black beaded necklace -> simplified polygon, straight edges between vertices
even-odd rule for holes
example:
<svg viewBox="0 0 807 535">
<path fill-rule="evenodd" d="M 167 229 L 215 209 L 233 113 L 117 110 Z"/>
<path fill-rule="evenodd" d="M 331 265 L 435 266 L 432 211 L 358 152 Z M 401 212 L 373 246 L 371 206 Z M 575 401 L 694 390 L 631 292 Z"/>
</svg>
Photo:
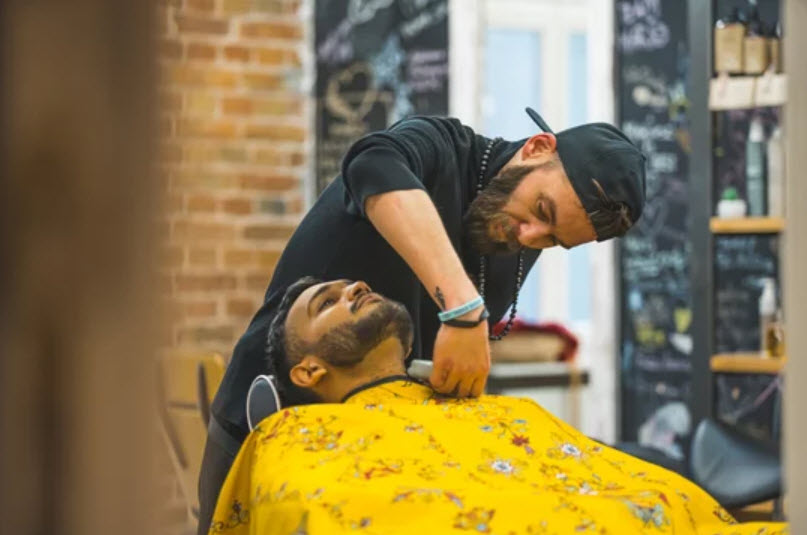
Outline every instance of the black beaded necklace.
<svg viewBox="0 0 807 535">
<path fill-rule="evenodd" d="M 493 334 L 489 336 L 490 340 L 495 341 L 500 340 L 506 336 L 512 327 L 516 315 L 518 295 L 522 283 L 523 273 L 523 249 L 520 249 L 518 254 L 515 291 L 512 305 L 508 320 L 501 332 L 498 334 Z M 492 149 L 503 138 L 494 138 L 489 141 L 483 154 L 477 183 L 476 194 L 479 195 L 484 188 L 484 177 Z M 479 278 L 479 287 L 480 295 L 485 299 L 485 275 L 487 259 L 484 255 L 480 255 Z"/>
</svg>

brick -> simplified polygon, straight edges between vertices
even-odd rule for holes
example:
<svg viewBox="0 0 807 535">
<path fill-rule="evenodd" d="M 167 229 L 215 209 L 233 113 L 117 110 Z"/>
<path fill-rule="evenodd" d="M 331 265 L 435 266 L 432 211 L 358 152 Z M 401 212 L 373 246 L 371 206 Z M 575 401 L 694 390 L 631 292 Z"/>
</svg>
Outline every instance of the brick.
<svg viewBox="0 0 807 535">
<path fill-rule="evenodd" d="M 230 325 L 219 325 L 217 326 L 208 326 L 186 327 L 178 330 L 178 340 L 179 344 L 200 345 L 215 343 L 230 344 L 234 337 L 234 328 Z"/>
<path fill-rule="evenodd" d="M 196 267 L 212 267 L 216 265 L 216 252 L 214 249 L 204 248 L 192 248 L 188 250 L 188 261 L 191 266 Z"/>
<path fill-rule="evenodd" d="M 226 34 L 229 30 L 229 22 L 225 19 L 219 19 L 207 17 L 193 16 L 182 14 L 176 14 L 175 19 L 179 31 L 185 33 L 192 33 L 221 35 Z"/>
<path fill-rule="evenodd" d="M 303 160 L 303 155 L 299 152 L 293 152 L 272 148 L 256 149 L 252 155 L 251 161 L 259 164 L 275 166 L 296 166 L 302 164 Z"/>
<path fill-rule="evenodd" d="M 247 38 L 261 38 L 284 39 L 300 39 L 302 35 L 301 27 L 299 23 L 269 22 L 254 22 L 250 23 L 243 23 L 241 27 L 241 36 Z"/>
<path fill-rule="evenodd" d="M 286 214 L 299 214 L 303 212 L 303 199 L 299 196 L 297 196 L 286 200 L 286 206 L 285 210 Z"/>
<path fill-rule="evenodd" d="M 189 43 L 187 49 L 187 58 L 190 60 L 194 60 L 211 61 L 215 59 L 216 55 L 216 49 L 210 45 L 202 43 Z"/>
<path fill-rule="evenodd" d="M 222 161 L 234 163 L 242 163 L 247 161 L 247 151 L 245 147 L 241 146 L 225 146 L 219 148 L 218 155 Z"/>
<path fill-rule="evenodd" d="M 204 114 L 211 114 L 215 111 L 217 103 L 217 99 L 213 96 L 205 93 L 194 92 L 186 94 L 186 107 L 188 112 Z"/>
<path fill-rule="evenodd" d="M 265 199 L 260 202 L 259 207 L 260 212 L 276 215 L 284 215 L 286 206 L 283 199 Z"/>
<path fill-rule="evenodd" d="M 287 224 L 264 224 L 262 225 L 250 225 L 245 227 L 243 231 L 244 238 L 254 240 L 283 239 L 287 239 L 291 237 L 295 227 Z"/>
<path fill-rule="evenodd" d="M 256 311 L 258 307 L 254 301 L 249 299 L 230 299 L 227 303 L 227 314 L 229 315 L 243 317 L 251 317 Z"/>
<path fill-rule="evenodd" d="M 213 12 L 215 9 L 215 0 L 186 0 L 186 8 L 203 12 Z"/>
<path fill-rule="evenodd" d="M 182 44 L 178 40 L 172 39 L 164 39 L 160 42 L 158 51 L 161 58 L 174 60 L 182 58 Z"/>
<path fill-rule="evenodd" d="M 234 229 L 231 225 L 219 223 L 196 222 L 184 221 L 175 221 L 173 227 L 173 237 L 179 240 L 213 240 L 224 241 L 233 239 L 235 235 Z"/>
<path fill-rule="evenodd" d="M 242 175 L 240 178 L 240 185 L 242 189 L 252 190 L 273 191 L 283 191 L 298 187 L 298 180 L 292 176 L 274 175 Z"/>
<path fill-rule="evenodd" d="M 227 199 L 222 202 L 222 210 L 226 213 L 237 215 L 243 215 L 252 213 L 253 209 L 252 202 L 246 199 Z"/>
<path fill-rule="evenodd" d="M 187 211 L 190 213 L 209 213 L 215 211 L 216 202 L 214 198 L 204 195 L 190 195 L 187 200 Z"/>
<path fill-rule="evenodd" d="M 224 120 L 213 120 L 183 119 L 177 125 L 177 134 L 181 136 L 217 138 L 233 138 L 236 134 L 236 125 L 230 121 Z"/>
<path fill-rule="evenodd" d="M 184 153 L 183 153 L 184 161 L 188 163 L 210 163 L 218 160 L 219 155 L 219 151 L 216 147 L 209 144 L 187 143 L 187 142 L 183 144 Z"/>
<path fill-rule="evenodd" d="M 161 250 L 160 266 L 164 268 L 177 268 L 181 267 L 184 259 L 184 253 L 181 247 L 177 246 L 164 246 Z"/>
<path fill-rule="evenodd" d="M 253 273 L 247 275 L 244 279 L 246 289 L 253 291 L 264 291 L 267 287 L 270 281 L 271 277 L 271 273 Z"/>
<path fill-rule="evenodd" d="M 250 55 L 250 50 L 242 46 L 233 45 L 224 47 L 224 57 L 229 61 L 245 62 L 249 61 Z"/>
<path fill-rule="evenodd" d="M 225 189 L 243 188 L 243 177 L 236 175 L 198 170 L 182 170 L 176 172 L 172 179 L 172 186 L 178 188 Z"/>
<path fill-rule="evenodd" d="M 258 99 L 253 103 L 253 110 L 256 115 L 299 115 L 302 111 L 302 103 L 299 98 L 291 97 L 279 97 L 281 98 Z"/>
<path fill-rule="evenodd" d="M 177 291 L 182 292 L 189 292 L 225 290 L 233 290 L 236 286 L 236 280 L 234 276 L 230 274 L 225 274 L 177 274 L 175 279 Z"/>
<path fill-rule="evenodd" d="M 235 87 L 238 82 L 238 76 L 233 71 L 219 70 L 211 70 L 205 70 L 204 79 L 205 84 L 218 87 Z"/>
<path fill-rule="evenodd" d="M 274 48 L 261 48 L 256 50 L 256 57 L 258 62 L 265 65 L 273 65 L 280 66 L 280 65 L 300 67 L 301 65 L 301 60 L 298 52 L 294 49 Z"/>
<path fill-rule="evenodd" d="M 300 4 L 300 0 L 254 0 L 254 10 L 259 11 L 276 14 L 295 14 L 299 11 Z"/>
<path fill-rule="evenodd" d="M 281 88 L 284 82 L 283 78 L 279 75 L 275 74 L 255 73 L 244 73 L 242 82 L 250 89 L 257 90 L 271 90 Z"/>
<path fill-rule="evenodd" d="M 306 129 L 294 126 L 270 124 L 248 124 L 246 128 L 246 135 L 248 138 L 272 140 L 273 141 L 290 141 L 303 142 L 306 138 Z"/>
<path fill-rule="evenodd" d="M 183 64 L 179 64 L 171 67 L 168 72 L 168 83 L 174 85 L 198 85 L 200 86 L 205 84 L 205 72 L 197 68 L 188 66 Z"/>
<path fill-rule="evenodd" d="M 229 268 L 232 267 L 238 267 L 251 266 L 256 264 L 256 257 L 257 255 L 256 251 L 248 249 L 235 249 L 233 250 L 228 250 L 224 252 L 224 266 Z"/>
<path fill-rule="evenodd" d="M 270 270 L 274 269 L 282 253 L 281 251 L 269 251 L 263 250 L 256 253 L 258 267 Z"/>
<path fill-rule="evenodd" d="M 221 100 L 222 112 L 226 114 L 234 114 L 243 115 L 252 113 L 253 104 L 251 99 L 245 98 L 225 98 Z"/>
<path fill-rule="evenodd" d="M 217 309 L 217 305 L 215 301 L 193 301 L 182 303 L 180 307 L 182 311 L 183 317 L 190 318 L 197 318 L 215 316 Z"/>
<path fill-rule="evenodd" d="M 226 14 L 233 14 L 246 13 L 252 10 L 252 5 L 252 0 L 222 0 L 222 11 Z"/>
</svg>

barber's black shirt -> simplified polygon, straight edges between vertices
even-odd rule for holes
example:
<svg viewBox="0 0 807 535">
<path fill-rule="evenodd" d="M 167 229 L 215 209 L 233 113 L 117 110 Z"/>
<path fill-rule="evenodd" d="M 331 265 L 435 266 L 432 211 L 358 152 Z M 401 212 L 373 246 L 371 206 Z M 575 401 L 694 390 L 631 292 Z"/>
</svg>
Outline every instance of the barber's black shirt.
<svg viewBox="0 0 807 535">
<path fill-rule="evenodd" d="M 339 279 L 364 280 L 375 291 L 404 304 L 414 320 L 415 338 L 411 358 L 431 358 L 434 340 L 440 325 L 437 306 L 404 261 L 374 228 L 364 213 L 364 202 L 370 196 L 390 191 L 421 189 L 428 193 L 437 209 L 447 233 L 467 272 L 476 279 L 479 269 L 479 255 L 463 244 L 462 218 L 475 195 L 482 157 L 489 140 L 453 118 L 415 117 L 399 122 L 385 131 L 370 134 L 356 142 L 345 156 L 341 173 L 325 190 L 291 237 L 279 261 L 265 296 L 265 300 L 236 346 L 226 373 L 212 407 L 215 418 L 240 441 L 248 432 L 245 413 L 246 394 L 254 377 L 266 372 L 265 355 L 268 328 L 286 288 L 304 275 L 327 280 Z M 487 258 L 485 301 L 494 323 L 502 317 L 513 301 L 517 268 L 516 253 Z M 515 142 L 500 141 L 494 145 L 484 179 L 485 184 L 502 168 L 523 144 L 523 140 Z M 524 255 L 525 275 L 541 252 L 528 249 Z M 417 218 L 420 214 L 412 213 L 409 218 Z"/>
</svg>

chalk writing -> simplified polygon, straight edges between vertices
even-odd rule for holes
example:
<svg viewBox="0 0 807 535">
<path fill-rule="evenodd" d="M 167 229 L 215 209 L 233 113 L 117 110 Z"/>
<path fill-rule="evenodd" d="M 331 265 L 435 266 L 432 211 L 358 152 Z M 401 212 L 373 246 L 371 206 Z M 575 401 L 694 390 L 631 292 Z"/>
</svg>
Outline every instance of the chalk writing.
<svg viewBox="0 0 807 535">
<path fill-rule="evenodd" d="M 670 29 L 662 18 L 662 11 L 661 0 L 631 0 L 617 2 L 617 9 L 621 24 L 618 40 L 619 46 L 622 52 L 628 54 L 640 51 L 652 51 L 662 49 L 667 46 L 670 41 Z"/>
</svg>

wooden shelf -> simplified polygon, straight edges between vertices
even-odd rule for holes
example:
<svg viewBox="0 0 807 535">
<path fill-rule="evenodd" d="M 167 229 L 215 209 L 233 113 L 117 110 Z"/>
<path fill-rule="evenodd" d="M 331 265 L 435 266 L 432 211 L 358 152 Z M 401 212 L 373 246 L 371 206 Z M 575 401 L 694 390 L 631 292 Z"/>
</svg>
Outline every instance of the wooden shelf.
<svg viewBox="0 0 807 535">
<path fill-rule="evenodd" d="M 783 218 L 779 217 L 760 217 L 728 218 L 712 217 L 710 220 L 710 230 L 716 234 L 745 234 L 768 233 L 777 233 L 783 231 L 785 227 L 785 222 Z"/>
<path fill-rule="evenodd" d="M 728 353 L 714 355 L 710 360 L 710 368 L 712 372 L 719 373 L 758 374 L 769 374 L 774 375 L 782 372 L 787 361 L 787 357 L 775 358 L 770 358 L 762 357 L 754 353 Z"/>
</svg>

